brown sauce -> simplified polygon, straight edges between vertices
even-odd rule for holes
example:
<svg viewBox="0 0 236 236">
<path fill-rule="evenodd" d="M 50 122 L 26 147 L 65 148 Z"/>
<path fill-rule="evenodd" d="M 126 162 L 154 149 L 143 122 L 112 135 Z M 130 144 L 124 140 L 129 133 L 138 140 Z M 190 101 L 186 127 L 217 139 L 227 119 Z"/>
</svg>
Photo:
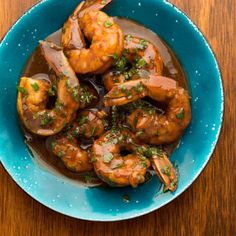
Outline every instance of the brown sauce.
<svg viewBox="0 0 236 236">
<path fill-rule="evenodd" d="M 101 184 L 101 182 L 93 172 L 82 174 L 73 173 L 66 168 L 60 159 L 53 155 L 49 148 L 50 138 L 40 137 L 29 132 L 23 128 L 24 134 L 26 139 L 26 143 L 35 160 L 40 164 L 44 166 L 51 171 L 68 178 L 71 180 L 78 182 L 87 186 L 96 186 Z M 175 55 L 165 42 L 164 42 L 153 32 L 147 29 L 143 26 L 133 21 L 122 18 L 114 18 L 115 20 L 120 26 L 125 34 L 129 34 L 135 36 L 146 39 L 152 43 L 158 48 L 164 63 L 164 68 L 163 75 L 175 79 L 180 85 L 186 89 L 188 89 L 188 84 L 182 68 Z M 22 76 L 33 76 L 39 73 L 43 73 L 52 78 L 52 74 L 45 60 L 41 54 L 39 48 L 37 48 L 28 61 L 22 73 Z M 84 83 L 90 86 L 97 94 L 99 99 L 91 103 L 90 108 L 95 109 L 101 109 L 103 104 L 102 99 L 106 92 L 102 84 L 101 76 L 84 76 L 79 78 L 81 83 Z M 61 30 L 58 31 L 49 36 L 47 39 L 60 45 L 60 40 Z M 164 147 L 168 154 L 171 154 L 176 147 L 179 141 Z M 85 149 L 90 147 L 92 143 L 87 142 L 81 143 L 81 148 Z"/>
</svg>

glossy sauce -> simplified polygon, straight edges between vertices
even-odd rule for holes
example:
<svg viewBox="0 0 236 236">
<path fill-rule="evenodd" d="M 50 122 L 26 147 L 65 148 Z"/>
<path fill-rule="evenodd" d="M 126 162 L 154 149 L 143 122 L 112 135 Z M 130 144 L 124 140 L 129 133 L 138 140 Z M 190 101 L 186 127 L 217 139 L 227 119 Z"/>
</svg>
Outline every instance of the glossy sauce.
<svg viewBox="0 0 236 236">
<path fill-rule="evenodd" d="M 35 160 L 51 171 L 75 181 L 86 185 L 87 186 L 96 186 L 101 184 L 101 182 L 93 172 L 82 174 L 73 173 L 67 169 L 59 158 L 52 154 L 50 147 L 50 138 L 40 137 L 32 134 L 23 128 L 24 134 L 26 138 L 26 143 Z M 153 32 L 147 29 L 143 26 L 133 21 L 122 18 L 114 18 L 115 20 L 120 26 L 125 34 L 129 34 L 135 36 L 146 39 L 155 45 L 158 49 L 164 63 L 163 75 L 175 79 L 180 85 L 186 89 L 188 89 L 187 81 L 184 73 L 175 55 L 167 45 Z M 55 75 L 48 66 L 39 49 L 37 48 L 28 61 L 22 73 L 22 76 L 27 76 L 31 77 L 39 73 L 43 73 L 52 80 L 54 79 Z M 88 85 L 97 95 L 98 99 L 93 100 L 93 101 L 89 107 L 91 109 L 101 109 L 103 106 L 103 97 L 106 92 L 103 86 L 101 76 L 78 76 L 80 83 Z M 46 39 L 60 45 L 61 30 L 56 31 Z M 164 147 L 168 154 L 171 154 L 177 145 L 179 141 Z M 92 142 L 85 140 L 80 140 L 81 148 L 85 149 L 91 147 Z"/>
</svg>

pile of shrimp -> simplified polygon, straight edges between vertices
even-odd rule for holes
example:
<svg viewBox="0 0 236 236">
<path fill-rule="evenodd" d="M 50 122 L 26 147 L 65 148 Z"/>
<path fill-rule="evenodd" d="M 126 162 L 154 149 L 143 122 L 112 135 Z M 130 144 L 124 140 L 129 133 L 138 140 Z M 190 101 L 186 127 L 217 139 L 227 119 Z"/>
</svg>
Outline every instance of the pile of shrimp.
<svg viewBox="0 0 236 236">
<path fill-rule="evenodd" d="M 81 2 L 63 26 L 60 47 L 49 41 L 39 41 L 39 47 L 49 66 L 56 76 L 56 81 L 45 80 L 39 76 L 27 77 L 22 77 L 18 87 L 17 108 L 21 121 L 28 130 L 37 135 L 51 137 L 51 152 L 63 162 L 66 168 L 77 173 L 85 173 L 93 170 L 101 180 L 111 186 L 121 187 L 126 186 L 136 187 L 146 181 L 149 169 L 154 170 L 164 185 L 166 190 L 175 191 L 178 184 L 178 172 L 161 146 L 173 142 L 179 139 L 191 121 L 190 97 L 188 91 L 178 85 L 174 79 L 163 77 L 163 61 L 156 46 L 144 39 L 129 35 L 124 35 L 121 29 L 110 16 L 100 10 L 112 1 L 89 0 Z M 90 89 L 81 85 L 80 78 L 84 75 L 96 75 L 99 74 L 107 93 L 103 98 L 98 98 L 102 104 L 99 109 L 90 107 L 93 100 L 97 95 Z M 166 105 L 165 111 L 160 113 L 157 108 L 144 101 L 146 97 Z M 52 94 L 56 97 L 54 106 L 50 109 L 47 104 Z M 86 148 L 81 147 L 81 140 L 89 140 L 93 143 Z M 85 44 L 89 41 L 90 45 Z"/>
</svg>

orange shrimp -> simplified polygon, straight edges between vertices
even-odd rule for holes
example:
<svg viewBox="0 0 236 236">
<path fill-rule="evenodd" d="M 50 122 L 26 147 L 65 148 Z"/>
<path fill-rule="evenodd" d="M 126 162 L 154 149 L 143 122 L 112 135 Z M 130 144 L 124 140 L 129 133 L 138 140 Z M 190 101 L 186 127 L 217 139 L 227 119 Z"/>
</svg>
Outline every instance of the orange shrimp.
<svg viewBox="0 0 236 236">
<path fill-rule="evenodd" d="M 46 108 L 49 90 L 51 86 L 48 81 L 26 77 L 21 78 L 18 88 L 17 109 L 20 117 L 24 125 L 32 132 L 39 135 L 46 136 L 54 135 L 62 130 L 65 124 L 71 122 L 74 117 L 79 106 L 79 94 L 80 84 L 75 74 L 64 55 L 62 50 L 52 43 L 41 41 L 40 46 L 42 52 L 49 65 L 53 68 L 59 78 L 57 89 L 57 99 L 54 108 L 50 110 Z"/>
<path fill-rule="evenodd" d="M 114 87 L 112 89 L 105 97 L 105 106 L 118 106 L 126 104 L 147 96 L 158 102 L 165 103 L 167 107 L 164 114 L 159 114 L 155 112 L 151 115 L 144 110 L 138 109 L 127 118 L 128 122 L 136 134 L 137 138 L 142 141 L 148 141 L 149 144 L 163 144 L 175 141 L 180 137 L 191 121 L 191 116 L 190 97 L 187 91 L 180 87 L 175 80 L 169 78 L 157 76 L 152 76 L 148 79 L 144 79 L 125 82 Z"/>
<path fill-rule="evenodd" d="M 125 40 L 124 49 L 122 57 L 120 58 L 115 54 L 117 60 L 115 68 L 111 69 L 103 76 L 105 86 L 109 91 L 113 87 L 118 83 L 122 83 L 129 80 L 133 80 L 143 78 L 144 76 L 147 77 L 150 75 L 161 75 L 163 68 L 163 62 L 157 48 L 153 44 L 148 41 L 141 38 L 130 36 L 132 35 L 126 35 Z M 131 69 L 128 64 L 132 65 Z"/>
<path fill-rule="evenodd" d="M 103 12 L 99 11 L 106 4 L 111 1 L 107 1 L 104 5 L 102 1 L 98 2 L 93 0 L 84 2 L 79 5 L 72 16 L 71 16 L 63 27 L 62 42 L 66 50 L 66 54 L 72 67 L 76 73 L 84 74 L 89 73 L 101 74 L 111 66 L 114 60 L 111 56 L 115 54 L 120 55 L 123 49 L 123 33 L 119 26 L 115 23 L 113 19 Z M 77 40 L 81 35 L 80 28 L 87 39 L 91 42 L 91 46 L 88 48 L 84 48 L 84 41 L 81 36 L 81 40 Z M 76 16 L 78 17 L 78 25 L 77 23 Z"/>
<path fill-rule="evenodd" d="M 93 163 L 94 169 L 99 177 L 105 182 L 110 185 L 119 187 L 131 185 L 131 186 L 135 187 L 145 181 L 145 176 L 146 172 L 150 165 L 150 163 L 148 159 L 136 151 L 138 145 L 136 145 L 132 135 L 133 134 L 126 130 L 110 130 L 101 137 L 95 141 L 93 145 L 91 154 L 93 159 Z M 123 157 L 120 153 L 121 150 L 127 150 L 132 153 L 124 156 Z"/>
<path fill-rule="evenodd" d="M 78 173 L 85 172 L 92 170 L 93 168 L 92 164 L 90 162 L 89 154 L 87 150 L 83 150 L 79 147 L 78 142 L 74 137 L 68 135 L 66 136 L 62 136 L 54 137 L 52 144 L 52 150 L 55 155 L 59 157 L 60 157 L 64 164 L 68 169 Z"/>
</svg>

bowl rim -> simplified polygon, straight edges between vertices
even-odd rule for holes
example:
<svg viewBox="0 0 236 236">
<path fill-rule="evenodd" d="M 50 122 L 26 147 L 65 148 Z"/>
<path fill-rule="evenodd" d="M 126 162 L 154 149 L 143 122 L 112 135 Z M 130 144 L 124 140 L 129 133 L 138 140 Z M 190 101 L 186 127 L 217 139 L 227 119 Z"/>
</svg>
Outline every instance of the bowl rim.
<svg viewBox="0 0 236 236">
<path fill-rule="evenodd" d="M 220 105 L 220 113 L 219 126 L 217 132 L 215 136 L 215 142 L 211 149 L 210 149 L 206 159 L 202 166 L 198 170 L 195 174 L 194 178 L 185 186 L 183 187 L 181 191 L 170 199 L 165 201 L 159 205 L 143 211 L 142 210 L 137 214 L 125 217 L 118 217 L 113 219 L 105 218 L 107 219 L 97 218 L 92 218 L 77 216 L 63 212 L 51 206 L 47 203 L 40 200 L 33 196 L 33 195 L 30 191 L 23 188 L 19 182 L 8 169 L 4 164 L 0 156 L 0 162 L 7 173 L 11 178 L 17 185 L 22 190 L 27 194 L 34 200 L 44 206 L 50 209 L 63 215 L 71 217 L 76 219 L 89 221 L 96 222 L 115 222 L 122 221 L 135 218 L 146 215 L 155 211 L 170 203 L 186 191 L 199 177 L 203 172 L 203 171 L 209 162 L 215 150 L 220 138 L 221 133 L 224 120 L 225 108 L 224 87 L 221 70 L 219 66 L 218 60 L 216 55 L 210 44 L 207 39 L 201 31 L 200 29 L 187 14 L 182 10 L 178 8 L 175 4 L 171 3 L 167 0 L 153 0 L 155 1 L 159 1 L 165 4 L 169 7 L 173 8 L 175 12 L 183 17 L 185 21 L 187 21 L 190 26 L 195 28 L 197 33 L 203 40 L 211 55 L 215 63 L 216 68 L 215 68 L 218 74 L 219 82 L 219 86 L 220 96 L 221 100 L 219 101 Z M 39 7 L 43 4 L 53 0 L 41 0 L 40 2 L 36 2 L 29 8 L 23 12 L 23 14 L 14 21 L 9 28 L 3 35 L 0 39 L 0 50 L 3 45 L 5 41 L 8 36 L 26 15 L 30 14 L 30 12 Z"/>
</svg>

